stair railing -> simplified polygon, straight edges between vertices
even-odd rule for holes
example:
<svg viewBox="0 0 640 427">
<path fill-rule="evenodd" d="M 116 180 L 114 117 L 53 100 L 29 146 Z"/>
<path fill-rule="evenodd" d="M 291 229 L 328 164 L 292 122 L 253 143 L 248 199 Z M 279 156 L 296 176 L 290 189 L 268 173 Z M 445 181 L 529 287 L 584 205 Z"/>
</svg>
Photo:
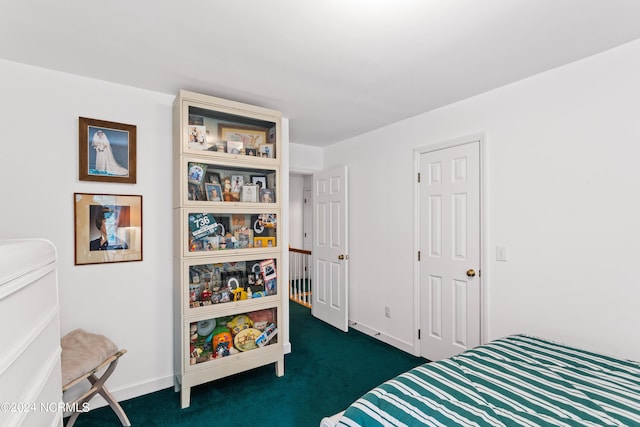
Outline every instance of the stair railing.
<svg viewBox="0 0 640 427">
<path fill-rule="evenodd" d="M 290 274 L 289 299 L 304 306 L 311 308 L 312 295 L 311 278 L 311 258 L 312 252 L 306 250 L 293 248 L 289 247 L 289 262 Z"/>
</svg>

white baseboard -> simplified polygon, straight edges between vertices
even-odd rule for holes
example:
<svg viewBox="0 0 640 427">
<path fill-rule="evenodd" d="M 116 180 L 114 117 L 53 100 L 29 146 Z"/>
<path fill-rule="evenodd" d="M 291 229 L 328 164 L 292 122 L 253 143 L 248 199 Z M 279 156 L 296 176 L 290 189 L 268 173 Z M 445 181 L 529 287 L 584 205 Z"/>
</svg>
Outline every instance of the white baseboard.
<svg viewBox="0 0 640 427">
<path fill-rule="evenodd" d="M 174 375 L 165 377 L 118 389 L 114 389 L 110 388 L 108 383 L 106 383 L 107 388 L 118 402 L 141 396 L 174 386 Z M 95 409 L 109 405 L 100 395 L 97 395 L 89 401 L 90 410 Z M 284 344 L 284 353 L 287 354 L 291 353 L 291 343 L 289 342 Z M 178 393 L 176 396 L 178 403 L 180 398 Z M 79 391 L 78 396 L 81 394 Z"/>
<path fill-rule="evenodd" d="M 114 389 L 110 388 L 108 382 L 105 384 L 110 393 L 114 396 L 115 400 L 119 402 L 151 393 L 174 386 L 174 377 L 172 374 L 171 376 L 165 377 L 134 385 L 118 389 Z M 90 410 L 95 409 L 109 405 L 100 395 L 97 395 L 89 401 Z M 176 401 L 179 402 L 179 394 L 176 394 Z"/>
<path fill-rule="evenodd" d="M 413 355 L 414 353 L 414 348 L 413 343 L 409 343 L 405 341 L 399 340 L 395 338 L 373 329 L 365 325 L 349 320 L 349 327 L 372 337 L 388 344 L 401 350 Z"/>
</svg>

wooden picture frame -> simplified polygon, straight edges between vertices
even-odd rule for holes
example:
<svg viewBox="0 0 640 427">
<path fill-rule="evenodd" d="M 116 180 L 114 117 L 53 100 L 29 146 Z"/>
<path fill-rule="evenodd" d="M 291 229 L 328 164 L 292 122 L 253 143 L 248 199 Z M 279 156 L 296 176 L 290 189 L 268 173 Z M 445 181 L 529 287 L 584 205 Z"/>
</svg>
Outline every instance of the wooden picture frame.
<svg viewBox="0 0 640 427">
<path fill-rule="evenodd" d="M 79 181 L 95 181 L 136 184 L 137 159 L 136 155 L 137 129 L 135 125 L 125 124 L 83 117 L 79 117 Z"/>
<path fill-rule="evenodd" d="M 229 143 L 233 141 L 242 142 L 242 148 L 256 148 L 263 144 L 267 143 L 268 129 L 260 128 L 246 127 L 228 124 L 220 124 L 218 128 L 219 132 L 219 139 Z"/>
<path fill-rule="evenodd" d="M 75 265 L 79 265 L 138 261 L 142 261 L 142 195 L 118 195 L 108 194 L 74 193 L 74 219 Z"/>
</svg>

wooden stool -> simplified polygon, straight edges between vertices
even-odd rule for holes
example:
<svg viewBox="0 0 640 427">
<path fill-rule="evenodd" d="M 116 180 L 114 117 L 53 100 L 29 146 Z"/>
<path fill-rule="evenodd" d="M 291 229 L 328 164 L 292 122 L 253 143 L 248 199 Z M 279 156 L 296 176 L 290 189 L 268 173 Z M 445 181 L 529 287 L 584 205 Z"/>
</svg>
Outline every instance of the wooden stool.
<svg viewBox="0 0 640 427">
<path fill-rule="evenodd" d="M 77 409 L 70 417 L 66 427 L 72 427 L 80 413 L 82 413 L 83 405 L 97 394 L 101 395 L 109 404 L 120 420 L 123 426 L 132 426 L 123 409 L 105 387 L 104 383 L 113 372 L 117 364 L 119 357 L 126 353 L 126 349 L 118 350 L 117 346 L 105 336 L 87 332 L 82 329 L 77 329 L 64 336 L 61 340 L 62 351 L 61 358 L 63 393 L 86 378 L 93 385 L 88 391 L 74 401 L 69 403 Z M 105 371 L 100 378 L 94 374 L 106 367 Z"/>
</svg>

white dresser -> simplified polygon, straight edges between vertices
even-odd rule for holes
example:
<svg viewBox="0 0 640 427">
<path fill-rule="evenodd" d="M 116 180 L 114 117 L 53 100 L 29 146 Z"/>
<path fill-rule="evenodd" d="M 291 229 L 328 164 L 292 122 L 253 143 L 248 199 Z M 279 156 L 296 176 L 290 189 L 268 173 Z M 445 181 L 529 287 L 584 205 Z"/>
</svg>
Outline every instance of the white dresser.
<svg viewBox="0 0 640 427">
<path fill-rule="evenodd" d="M 62 387 L 61 383 L 59 310 L 55 248 L 51 242 L 41 239 L 22 240 L 0 240 L 0 426 L 61 426 L 63 412 L 59 405 L 62 401 Z"/>
</svg>

